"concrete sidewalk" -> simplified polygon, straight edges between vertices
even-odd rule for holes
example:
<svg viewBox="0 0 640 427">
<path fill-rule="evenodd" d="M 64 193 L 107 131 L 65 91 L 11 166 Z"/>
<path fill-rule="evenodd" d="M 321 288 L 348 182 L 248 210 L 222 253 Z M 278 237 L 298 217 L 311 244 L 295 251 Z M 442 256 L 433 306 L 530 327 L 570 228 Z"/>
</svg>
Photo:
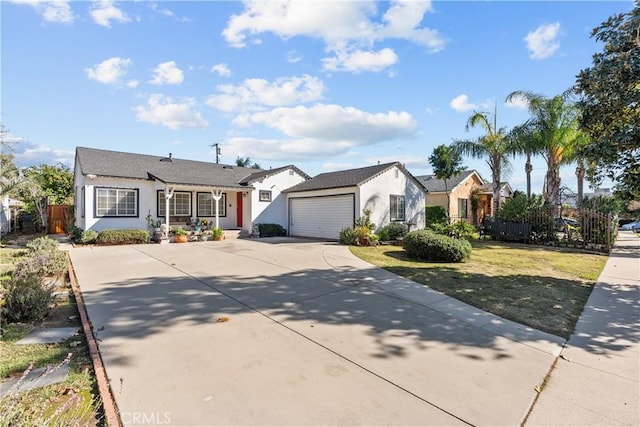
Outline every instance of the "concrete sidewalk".
<svg viewBox="0 0 640 427">
<path fill-rule="evenodd" d="M 640 426 L 640 238 L 630 231 L 621 231 L 614 248 L 577 324 L 576 329 L 563 350 L 527 420 L 526 425 L 535 426 L 561 425 L 574 426 L 584 426 L 599 425 L 604 426 L 621 425 Z"/>
</svg>

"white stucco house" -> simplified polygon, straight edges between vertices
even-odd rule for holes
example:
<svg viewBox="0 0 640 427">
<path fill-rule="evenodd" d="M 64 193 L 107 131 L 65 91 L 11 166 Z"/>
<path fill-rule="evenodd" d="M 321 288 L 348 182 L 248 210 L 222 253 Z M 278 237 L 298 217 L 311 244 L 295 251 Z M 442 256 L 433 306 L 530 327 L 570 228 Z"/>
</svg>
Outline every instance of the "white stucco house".
<svg viewBox="0 0 640 427">
<path fill-rule="evenodd" d="M 335 239 L 342 228 L 353 227 L 356 218 L 360 217 L 365 209 L 371 210 L 371 221 L 376 224 L 377 230 L 392 222 L 408 224 L 411 229 L 425 228 L 425 187 L 398 162 L 385 164 L 321 174 L 309 180 L 304 181 L 284 191 L 288 197 L 289 205 L 288 230 L 291 236 L 304 236 Z"/>
<path fill-rule="evenodd" d="M 267 170 L 259 170 L 235 166 L 165 157 L 78 147 L 76 151 L 74 174 L 76 227 L 100 231 L 105 229 L 146 228 L 148 214 L 153 221 L 165 222 L 168 217 L 170 225 L 182 225 L 195 218 L 215 221 L 217 201 L 219 226 L 225 230 L 236 229 L 250 233 L 255 223 L 279 224 L 292 236 L 337 239 L 340 228 L 354 226 L 355 221 L 366 208 L 372 211 L 371 219 L 379 228 L 394 221 L 409 224 L 412 229 L 424 227 L 425 187 L 398 162 L 322 174 L 312 178 L 293 165 Z"/>
<path fill-rule="evenodd" d="M 109 151 L 79 146 L 76 150 L 74 176 L 76 226 L 86 230 L 94 230 L 136 228 L 143 229 L 147 227 L 146 217 L 150 214 L 153 221 L 166 222 L 167 215 L 171 225 L 182 225 L 195 218 L 215 221 L 217 196 L 219 226 L 224 229 L 238 229 L 250 232 L 254 223 L 277 223 L 286 228 L 287 202 L 282 190 L 311 178 L 293 165 L 270 170 L 259 170 L 228 165 L 158 156 Z M 167 213 L 165 193 L 170 195 Z"/>
</svg>

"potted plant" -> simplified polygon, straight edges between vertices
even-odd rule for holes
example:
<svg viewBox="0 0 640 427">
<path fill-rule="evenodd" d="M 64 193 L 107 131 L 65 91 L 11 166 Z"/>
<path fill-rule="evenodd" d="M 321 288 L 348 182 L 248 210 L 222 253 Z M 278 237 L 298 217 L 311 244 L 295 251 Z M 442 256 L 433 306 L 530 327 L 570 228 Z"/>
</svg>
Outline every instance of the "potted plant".
<svg viewBox="0 0 640 427">
<path fill-rule="evenodd" d="M 174 232 L 175 237 L 174 240 L 175 243 L 183 243 L 187 242 L 188 238 L 188 233 L 184 228 L 180 227 L 178 227 Z"/>
<path fill-rule="evenodd" d="M 224 237 L 224 233 L 222 229 L 218 227 L 215 227 L 211 229 L 212 235 L 212 240 L 222 240 Z"/>
</svg>

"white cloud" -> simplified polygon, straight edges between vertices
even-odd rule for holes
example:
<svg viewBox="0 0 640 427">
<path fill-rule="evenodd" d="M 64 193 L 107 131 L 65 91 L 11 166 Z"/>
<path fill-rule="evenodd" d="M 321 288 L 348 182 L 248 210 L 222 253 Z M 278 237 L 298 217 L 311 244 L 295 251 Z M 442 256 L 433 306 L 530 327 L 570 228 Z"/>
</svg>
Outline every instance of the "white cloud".
<svg viewBox="0 0 640 427">
<path fill-rule="evenodd" d="M 9 0 L 11 3 L 28 5 L 32 7 L 37 13 L 41 15 L 45 22 L 60 23 L 71 23 L 75 20 L 75 16 L 72 11 L 71 7 L 68 0 L 52 0 L 48 1 L 38 0 Z"/>
<path fill-rule="evenodd" d="M 336 105 L 317 104 L 311 107 L 300 106 L 291 108 L 283 107 L 267 111 L 241 116 L 245 126 L 261 125 L 284 134 L 282 138 L 262 139 L 242 136 L 231 138 L 225 146 L 230 151 L 270 160 L 285 160 L 289 161 L 311 159 L 321 156 L 331 156 L 347 154 L 353 148 L 372 145 L 385 141 L 412 137 L 416 130 L 416 122 L 408 112 L 368 113 L 355 108 Z"/>
<path fill-rule="evenodd" d="M 545 24 L 541 25 L 533 31 L 528 33 L 524 39 L 526 42 L 530 58 L 535 59 L 543 59 L 551 56 L 559 49 L 560 44 L 557 40 L 560 33 L 560 22 L 556 22 L 551 24 Z"/>
<path fill-rule="evenodd" d="M 272 82 L 262 79 L 247 79 L 240 85 L 219 85 L 217 88 L 220 93 L 209 97 L 206 102 L 210 107 L 227 112 L 236 112 L 253 111 L 267 107 L 275 107 L 315 101 L 321 99 L 325 88 L 323 83 L 320 79 L 307 75 L 302 76 L 282 77 Z"/>
<path fill-rule="evenodd" d="M 216 72 L 219 76 L 223 77 L 227 77 L 231 76 L 231 71 L 227 65 L 226 63 L 221 63 L 215 65 L 211 67 L 211 72 Z"/>
<path fill-rule="evenodd" d="M 403 39 L 424 47 L 429 52 L 438 52 L 444 48 L 445 41 L 436 30 L 420 26 L 425 14 L 431 11 L 431 1 L 393 0 L 384 14 L 380 17 L 377 8 L 377 3 L 372 1 L 354 1 L 340 2 L 318 1 L 313 2 L 297 0 L 289 1 L 246 0 L 243 12 L 231 17 L 222 33 L 228 44 L 234 47 L 243 47 L 258 35 L 264 33 L 272 33 L 284 39 L 299 36 L 309 37 L 323 40 L 328 52 L 335 54 L 334 61 L 342 56 L 355 59 L 367 51 L 369 54 L 368 62 L 372 62 L 373 44 L 389 39 Z M 380 62 L 397 62 L 397 56 L 392 60 L 389 50 L 383 49 L 377 52 L 378 56 L 375 62 L 379 64 L 370 69 L 379 72 Z M 330 60 L 328 66 L 340 70 L 349 71 L 349 67 L 338 66 L 342 60 L 333 65 Z M 357 72 L 369 70 L 365 67 L 354 67 Z M 379 57 L 384 50 L 384 58 Z"/>
<path fill-rule="evenodd" d="M 188 98 L 180 102 L 174 102 L 172 98 L 159 94 L 153 94 L 148 97 L 146 106 L 140 106 L 133 108 L 139 121 L 162 125 L 171 129 L 175 130 L 186 127 L 192 128 L 199 127 L 207 127 L 208 123 L 202 118 L 201 114 L 193 110 L 196 104 L 194 99 Z"/>
<path fill-rule="evenodd" d="M 477 105 L 469 102 L 467 95 L 462 94 L 451 100 L 450 105 L 451 108 L 459 112 L 465 112 L 473 110 L 477 108 Z"/>
<path fill-rule="evenodd" d="M 85 68 L 85 72 L 89 78 L 105 84 L 111 84 L 118 83 L 122 77 L 126 74 L 127 68 L 132 65 L 132 61 L 129 58 L 113 57 L 104 61 L 92 68 Z"/>
<path fill-rule="evenodd" d="M 323 65 L 323 69 L 327 71 L 348 71 L 356 74 L 367 71 L 379 72 L 390 66 L 394 65 L 398 61 L 398 57 L 394 50 L 389 48 L 385 48 L 377 52 L 358 50 L 348 52 L 342 51 L 336 51 L 334 57 L 322 59 Z"/>
<path fill-rule="evenodd" d="M 527 100 L 524 97 L 520 96 L 515 96 L 509 101 L 511 102 L 505 102 L 505 106 L 511 108 L 528 109 L 529 105 Z"/>
<path fill-rule="evenodd" d="M 150 82 L 155 85 L 172 84 L 177 85 L 183 82 L 184 78 L 183 71 L 179 69 L 174 61 L 170 61 L 163 63 L 159 64 L 153 71 L 153 77 Z"/>
<path fill-rule="evenodd" d="M 189 22 L 190 20 L 189 18 L 183 17 L 177 17 L 173 11 L 169 9 L 160 7 L 157 3 L 152 1 L 148 3 L 150 8 L 154 12 L 177 20 L 183 22 Z"/>
<path fill-rule="evenodd" d="M 295 50 L 289 50 L 287 53 L 286 59 L 288 63 L 296 63 L 301 61 L 302 60 L 302 56 Z"/>
<path fill-rule="evenodd" d="M 117 8 L 111 0 L 99 0 L 94 2 L 93 7 L 90 14 L 94 22 L 99 25 L 109 28 L 111 27 L 111 21 L 116 21 L 122 23 L 130 22 L 132 20 L 124 14 L 121 10 Z"/>
<path fill-rule="evenodd" d="M 139 85 L 139 81 L 137 80 L 131 80 L 126 83 L 127 87 L 131 88 L 135 88 Z"/>
<path fill-rule="evenodd" d="M 14 157 L 15 162 L 18 167 L 25 167 L 43 164 L 49 164 L 62 163 L 67 166 L 73 167 L 75 155 L 74 151 L 56 149 L 43 145 L 24 141 L 20 144 L 16 144 L 14 147 L 15 150 Z"/>
</svg>

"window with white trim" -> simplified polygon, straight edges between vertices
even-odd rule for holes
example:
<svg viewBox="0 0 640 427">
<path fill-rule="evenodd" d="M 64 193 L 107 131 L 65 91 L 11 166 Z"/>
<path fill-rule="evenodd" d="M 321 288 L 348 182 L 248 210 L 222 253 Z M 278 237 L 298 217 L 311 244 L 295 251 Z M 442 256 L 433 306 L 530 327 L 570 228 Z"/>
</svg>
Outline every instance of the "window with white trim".
<svg viewBox="0 0 640 427">
<path fill-rule="evenodd" d="M 95 217 L 134 217 L 138 216 L 138 189 L 101 188 L 95 188 Z"/>
<path fill-rule="evenodd" d="M 169 201 L 169 216 L 184 216 L 191 217 L 191 192 L 182 192 L 174 191 L 173 196 Z M 157 203 L 158 201 L 158 216 L 163 218 L 166 214 L 165 208 L 166 204 L 164 191 L 160 190 L 158 193 Z"/>
<path fill-rule="evenodd" d="M 197 192 L 197 217 L 215 217 L 215 200 L 210 192 Z M 222 196 L 218 202 L 218 215 L 222 217 L 226 217 L 226 193 L 222 193 Z"/>
<path fill-rule="evenodd" d="M 392 222 L 405 221 L 405 196 L 399 195 L 390 195 L 390 221 Z"/>
</svg>

